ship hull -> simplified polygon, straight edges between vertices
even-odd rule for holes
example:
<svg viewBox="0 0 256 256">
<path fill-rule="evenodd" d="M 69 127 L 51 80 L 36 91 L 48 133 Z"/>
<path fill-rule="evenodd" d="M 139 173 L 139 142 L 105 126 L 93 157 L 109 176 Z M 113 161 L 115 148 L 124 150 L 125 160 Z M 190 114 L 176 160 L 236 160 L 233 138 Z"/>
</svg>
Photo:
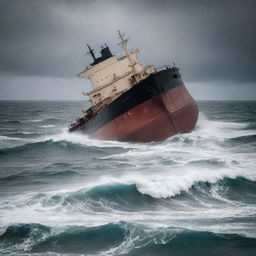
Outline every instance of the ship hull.
<svg viewBox="0 0 256 256">
<path fill-rule="evenodd" d="M 179 133 L 187 133 L 192 131 L 196 124 L 198 117 L 198 108 L 196 103 L 185 87 L 177 69 L 168 69 L 157 73 L 146 79 L 122 95 L 103 110 L 84 127 L 81 130 L 87 133 L 90 137 L 98 139 L 109 140 L 143 142 L 160 141 L 164 140 L 169 137 Z"/>
</svg>

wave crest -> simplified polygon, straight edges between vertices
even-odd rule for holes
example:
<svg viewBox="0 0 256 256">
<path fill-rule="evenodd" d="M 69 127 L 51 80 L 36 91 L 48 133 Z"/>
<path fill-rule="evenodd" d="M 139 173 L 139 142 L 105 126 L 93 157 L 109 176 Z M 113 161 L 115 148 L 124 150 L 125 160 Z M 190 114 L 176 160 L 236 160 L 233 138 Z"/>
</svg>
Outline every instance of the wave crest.
<svg viewBox="0 0 256 256">
<path fill-rule="evenodd" d="M 156 229 L 132 223 L 120 222 L 118 223 L 110 223 L 102 226 L 90 227 L 72 226 L 59 229 L 49 227 L 38 224 L 21 224 L 8 227 L 4 234 L 0 236 L 0 244 L 5 248 L 5 252 L 13 250 L 12 246 L 15 246 L 16 252 L 43 253 L 51 252 L 60 253 L 95 253 L 99 255 L 168 255 L 171 251 L 173 255 L 180 255 L 180 253 L 189 253 L 193 248 L 193 251 L 198 250 L 198 254 L 209 254 L 209 250 L 215 254 L 238 255 L 256 252 L 256 239 L 246 237 L 232 234 L 219 234 L 208 232 L 191 230 L 172 227 Z"/>
</svg>

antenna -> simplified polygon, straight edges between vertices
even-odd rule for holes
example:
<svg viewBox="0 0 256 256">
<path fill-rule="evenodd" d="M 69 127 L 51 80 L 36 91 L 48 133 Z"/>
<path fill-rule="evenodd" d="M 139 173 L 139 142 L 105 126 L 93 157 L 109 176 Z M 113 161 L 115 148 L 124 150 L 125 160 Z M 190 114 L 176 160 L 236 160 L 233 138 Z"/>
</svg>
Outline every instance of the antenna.
<svg viewBox="0 0 256 256">
<path fill-rule="evenodd" d="M 87 44 L 87 46 L 89 50 L 90 51 L 86 53 L 89 54 L 90 54 L 94 60 L 95 62 L 96 60 L 96 58 L 93 52 L 94 52 L 94 49 L 91 48 L 89 44 Z"/>
<path fill-rule="evenodd" d="M 126 53 L 128 56 L 129 51 L 127 47 L 127 45 L 129 38 L 125 38 L 125 34 L 120 32 L 120 30 L 118 30 L 119 40 L 120 38 L 120 43 L 117 45 L 120 45 Z"/>
</svg>

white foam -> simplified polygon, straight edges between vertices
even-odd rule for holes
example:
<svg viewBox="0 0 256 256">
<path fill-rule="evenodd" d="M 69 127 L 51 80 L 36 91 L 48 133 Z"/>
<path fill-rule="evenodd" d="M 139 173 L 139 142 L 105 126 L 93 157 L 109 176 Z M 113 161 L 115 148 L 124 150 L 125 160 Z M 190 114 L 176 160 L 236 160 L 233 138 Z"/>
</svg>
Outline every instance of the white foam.
<svg viewBox="0 0 256 256">
<path fill-rule="evenodd" d="M 131 148 L 141 146 L 138 144 L 133 144 L 124 142 L 112 141 L 105 141 L 89 138 L 87 135 L 80 132 L 75 132 L 71 133 L 66 129 L 62 129 L 62 132 L 59 134 L 44 138 L 47 140 L 51 139 L 52 140 L 57 142 L 60 141 L 65 141 L 70 142 L 76 144 L 88 146 L 103 147 L 101 148 L 112 147 Z"/>
<path fill-rule="evenodd" d="M 29 122 L 40 122 L 44 120 L 42 119 L 34 119 L 30 120 L 26 120 Z"/>
<path fill-rule="evenodd" d="M 254 153 L 245 153 L 233 151 L 233 148 L 223 147 L 226 139 L 247 134 L 255 134 L 255 130 L 245 130 L 247 124 L 242 124 L 230 122 L 209 121 L 200 113 L 198 125 L 192 133 L 175 136 L 161 143 L 127 143 L 111 141 L 101 141 L 92 139 L 81 133 L 70 133 L 64 128 L 59 134 L 45 136 L 38 138 L 37 142 L 50 140 L 55 141 L 65 141 L 86 146 L 103 148 L 108 154 L 99 155 L 95 164 L 101 165 L 101 160 L 108 162 L 107 170 L 96 172 L 86 176 L 61 188 L 55 186 L 45 193 L 47 199 L 54 195 L 59 195 L 63 197 L 80 189 L 88 189 L 98 186 L 116 184 L 135 184 L 140 192 L 155 198 L 163 198 L 172 197 L 179 194 L 183 191 L 189 191 L 192 185 L 200 181 L 214 183 L 225 177 L 234 179 L 239 176 L 243 177 L 252 181 L 256 181 L 256 166 Z M 10 204 L 8 209 L 1 208 L 1 225 L 8 225 L 15 223 L 39 223 L 52 226 L 79 225 L 94 226 L 120 221 L 143 223 L 148 225 L 163 226 L 173 226 L 213 231 L 220 229 L 223 233 L 233 230 L 240 232 L 238 224 L 222 227 L 199 224 L 200 219 L 211 218 L 215 219 L 239 217 L 246 217 L 256 214 L 256 206 L 225 199 L 218 192 L 218 188 L 213 187 L 211 191 L 213 197 L 226 203 L 223 207 L 218 207 L 210 202 L 199 207 L 183 206 L 188 207 L 188 211 L 175 209 L 171 211 L 160 207 L 154 211 L 120 211 L 110 208 L 103 212 L 98 212 L 90 210 L 85 203 L 81 204 L 68 205 L 58 204 L 50 206 L 45 206 L 40 198 L 36 204 L 29 204 L 31 198 L 37 193 L 23 193 L 9 199 Z M 115 147 L 126 150 L 117 153 L 111 153 L 110 147 Z M 113 167 L 117 163 L 128 167 L 116 168 L 113 173 Z M 211 164 L 208 160 L 221 161 L 220 165 Z M 130 246 L 124 244 L 117 251 Z M 193 162 L 200 162 L 197 164 L 190 164 Z M 201 161 L 206 163 L 200 165 Z M 108 206 L 103 204 L 104 208 Z"/>
<path fill-rule="evenodd" d="M 36 134 L 34 133 L 40 134 L 40 132 L 29 132 L 23 131 L 25 132 L 19 132 L 22 134 L 27 135 L 32 134 Z"/>
<path fill-rule="evenodd" d="M 190 133 L 177 135 L 171 138 L 164 142 L 162 142 L 160 146 L 159 143 L 132 143 L 113 141 L 104 141 L 90 138 L 84 133 L 80 132 L 76 132 L 70 133 L 66 128 L 62 129 L 61 133 L 43 138 L 43 140 L 63 141 L 67 141 L 73 143 L 88 146 L 93 146 L 105 148 L 108 147 L 119 147 L 127 149 L 139 149 L 145 152 L 146 151 L 151 148 L 156 149 L 165 149 L 164 147 L 170 148 L 179 145 L 183 147 L 183 143 L 187 140 L 191 140 L 194 145 L 199 142 L 207 140 L 210 144 L 217 141 L 222 141 L 225 139 L 241 136 L 250 135 L 256 135 L 256 130 L 241 130 L 241 128 L 245 128 L 248 124 L 244 123 L 226 122 L 215 121 L 211 121 L 207 120 L 205 116 L 200 112 L 198 123 L 195 130 Z M 179 137 L 179 143 L 173 143 L 174 138 Z M 47 128 L 52 127 L 55 125 L 44 125 L 40 127 Z"/>
<path fill-rule="evenodd" d="M 22 141 L 26 140 L 26 139 L 14 137 L 2 136 L 0 136 L 0 140 L 11 140 Z"/>
<path fill-rule="evenodd" d="M 39 127 L 46 128 L 50 128 L 56 126 L 54 125 L 43 125 Z"/>
</svg>

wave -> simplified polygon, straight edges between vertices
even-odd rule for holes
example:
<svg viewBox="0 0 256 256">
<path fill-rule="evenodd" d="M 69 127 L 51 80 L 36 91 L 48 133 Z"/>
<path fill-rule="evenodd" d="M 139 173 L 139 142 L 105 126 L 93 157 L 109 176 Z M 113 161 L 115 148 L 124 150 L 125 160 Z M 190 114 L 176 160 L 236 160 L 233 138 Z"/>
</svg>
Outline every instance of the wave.
<svg viewBox="0 0 256 256">
<path fill-rule="evenodd" d="M 144 144 L 138 143 L 131 143 L 111 141 L 104 141 L 104 142 L 97 140 L 88 138 L 86 135 L 78 132 L 74 133 L 70 133 L 65 129 L 59 134 L 54 135 L 46 137 L 38 138 L 38 142 L 50 141 L 57 142 L 64 142 L 76 144 L 90 147 L 118 149 L 122 150 L 129 149 L 137 149 L 146 151 L 152 147 L 157 149 L 160 145 L 162 150 L 166 145 L 184 147 L 185 151 L 187 147 L 198 147 L 198 146 L 206 148 L 211 145 L 222 146 L 220 147 L 227 145 L 225 140 L 236 141 L 236 138 L 239 138 L 243 136 L 248 136 L 248 141 L 250 138 L 255 141 L 255 133 L 253 136 L 252 131 L 245 131 L 241 130 L 246 124 L 235 123 L 229 122 L 224 122 L 210 121 L 205 118 L 201 112 L 198 124 L 196 128 L 192 133 L 186 134 L 180 134 L 172 137 L 165 141 L 161 143 L 148 143 Z M 34 121 L 40 121 L 47 122 L 39 127 L 46 128 L 50 128 L 55 126 L 51 123 L 57 120 L 53 118 L 47 118 L 49 119 L 35 120 Z M 28 134 L 30 132 L 20 132 L 21 137 L 36 135 L 38 133 Z"/>
<path fill-rule="evenodd" d="M 125 144 L 129 145 L 128 148 L 132 148 L 128 143 L 124 143 L 124 145 L 120 142 L 107 142 L 103 143 L 101 141 L 90 139 L 85 135 L 77 134 L 71 134 L 64 129 L 60 134 L 45 136 L 35 138 L 29 138 L 29 135 L 23 135 L 24 138 L 9 137 L 5 136 L 0 136 L 0 141 L 2 140 L 25 141 L 21 144 L 11 145 L 11 147 L 2 147 L 0 150 L 0 155 L 13 155 L 18 153 L 22 154 L 28 152 L 34 153 L 31 155 L 40 154 L 47 154 L 46 149 L 56 155 L 60 154 L 60 151 L 66 155 L 72 156 L 70 153 L 77 154 L 84 154 L 83 156 L 89 157 L 90 156 L 101 156 L 104 154 L 106 155 L 125 152 L 126 150 Z"/>
<path fill-rule="evenodd" d="M 256 253 L 256 239 L 255 239 L 233 234 L 218 234 L 209 232 L 186 230 L 176 233 L 172 233 L 169 235 L 165 235 L 164 237 L 147 239 L 145 245 L 140 247 L 138 245 L 136 249 L 131 249 L 128 255 L 132 256 L 139 255 L 159 256 L 160 255 L 178 255 L 176 256 L 185 255 L 222 255 L 231 256 L 250 255 Z"/>
<path fill-rule="evenodd" d="M 243 144 L 252 144 L 256 143 L 256 134 L 253 134 L 245 136 L 240 136 L 233 138 L 230 139 L 230 141 L 236 143 L 240 145 Z"/>
<path fill-rule="evenodd" d="M 112 255 L 185 255 L 191 254 L 196 255 L 223 255 L 245 255 L 256 252 L 256 239 L 233 234 L 222 234 L 171 227 L 163 228 L 154 228 L 133 223 L 120 222 L 93 227 L 77 226 L 71 226 L 58 228 L 37 224 L 21 224 L 9 226 L 0 237 L 0 243 L 6 253 L 14 250 L 20 253 L 39 253 L 40 255 L 48 252 L 61 253 L 83 254 Z"/>
<path fill-rule="evenodd" d="M 88 154 L 91 153 L 99 152 L 101 150 L 94 147 L 87 147 L 72 143 L 73 142 L 61 141 L 55 141 L 51 139 L 49 140 L 42 140 L 38 142 L 31 143 L 27 143 L 23 145 L 10 148 L 4 148 L 0 149 L 0 156 L 2 155 L 19 154 L 26 153 L 30 152 L 34 154 L 37 152 L 41 154 L 46 153 L 51 151 L 56 154 L 59 152 L 56 150 L 60 150 L 64 153 L 68 154 L 71 152 L 83 152 Z M 20 138 L 19 140 L 24 140 Z M 45 151 L 48 150 L 47 152 Z"/>
<path fill-rule="evenodd" d="M 28 122 L 37 123 L 43 123 L 41 122 L 52 124 L 50 123 L 55 123 L 59 121 L 61 121 L 57 118 L 46 118 L 44 119 L 37 119 L 27 120 Z"/>
<path fill-rule="evenodd" d="M 224 160 L 212 158 L 208 158 L 210 159 L 203 159 L 195 160 L 191 160 L 186 163 L 187 166 L 203 166 L 220 167 L 226 167 L 227 165 L 227 164 Z"/>
<path fill-rule="evenodd" d="M 70 209 L 73 211 L 91 210 L 95 212 L 108 212 L 113 210 L 124 211 L 135 211 L 152 210 L 158 207 L 163 207 L 166 209 L 171 209 L 180 210 L 190 208 L 198 208 L 207 206 L 211 204 L 218 205 L 233 205 L 237 203 L 250 205 L 255 203 L 256 199 L 255 191 L 256 189 L 256 182 L 251 181 L 241 177 L 237 177 L 236 179 L 224 178 L 213 183 L 196 181 L 189 189 L 178 191 L 175 195 L 168 197 L 155 197 L 155 193 L 147 194 L 141 192 L 137 184 L 113 184 L 96 186 L 90 189 L 80 189 L 74 192 L 58 193 L 40 193 L 33 196 L 26 200 L 26 205 L 35 205 L 45 207 L 58 207 Z M 60 173 L 56 175 L 70 175 L 74 176 L 75 175 L 80 175 L 76 173 Z M 18 177 L 8 177 L 8 179 L 13 179 Z M 181 202 L 185 202 L 185 204 L 180 204 Z"/>
<path fill-rule="evenodd" d="M 24 123 L 20 120 L 2 120 L 1 123 L 6 124 L 12 124 L 19 125 Z"/>
<path fill-rule="evenodd" d="M 54 125 L 43 125 L 39 127 L 46 128 L 50 128 L 56 126 Z"/>
<path fill-rule="evenodd" d="M 70 133 L 67 129 L 63 129 L 61 133 L 53 136 L 50 138 L 54 141 L 66 141 L 71 143 L 92 147 L 103 148 L 119 149 L 117 150 L 128 149 L 139 148 L 144 147 L 142 146 L 144 145 L 140 143 L 121 142 L 115 141 L 104 141 L 90 138 L 84 133 L 80 132 L 76 132 Z M 149 143 L 143 144 L 148 145 L 148 144 Z"/>
<path fill-rule="evenodd" d="M 25 131 L 21 132 L 14 132 L 7 134 L 10 135 L 35 135 L 43 133 L 41 132 L 34 132 Z"/>
<path fill-rule="evenodd" d="M 59 121 L 61 120 L 58 118 L 47 118 L 42 121 L 49 123 Z"/>
<path fill-rule="evenodd" d="M 127 211 L 131 211 L 143 209 L 148 209 L 156 206 L 158 203 L 156 199 L 148 195 L 141 194 L 138 190 L 135 184 L 128 185 L 120 184 L 114 184 L 112 185 L 104 185 L 95 187 L 91 189 L 82 189 L 75 192 L 69 193 L 62 198 L 61 202 L 65 204 L 74 205 L 84 205 L 85 207 L 95 211 L 108 211 L 112 209 Z"/>
<path fill-rule="evenodd" d="M 146 204 L 151 204 L 159 202 L 163 203 L 163 199 L 167 199 L 167 203 L 169 198 L 173 199 L 181 197 L 179 196 L 188 197 L 191 201 L 191 194 L 197 195 L 201 193 L 202 196 L 206 194 L 210 197 L 215 197 L 216 193 L 219 192 L 222 196 L 225 196 L 231 199 L 247 200 L 250 202 L 252 198 L 256 199 L 255 191 L 256 189 L 256 182 L 240 177 L 233 179 L 225 177 L 225 178 L 216 181 L 210 182 L 203 182 L 199 180 L 194 183 L 189 187 L 185 189 L 182 189 L 175 194 L 171 195 L 168 197 L 155 196 L 157 192 L 152 190 L 152 193 L 143 193 L 142 185 L 141 183 L 126 185 L 128 184 L 121 184 L 105 185 L 97 186 L 88 190 L 83 190 L 83 189 L 69 195 L 68 198 L 79 198 L 88 197 L 92 200 L 105 200 L 113 201 L 119 204 L 116 205 L 123 205 L 127 204 L 128 207 L 136 207 L 137 206 L 142 207 Z M 218 191 L 216 190 L 216 186 L 218 187 Z M 155 200 L 160 198 L 160 201 Z M 158 188 L 161 190 L 161 187 Z M 161 194 L 161 191 L 158 192 Z"/>
<path fill-rule="evenodd" d="M 47 118 L 45 119 L 41 119 L 19 120 L 13 120 L 9 119 L 5 120 L 1 120 L 0 123 L 6 126 L 6 125 L 10 125 L 12 126 L 16 125 L 18 127 L 25 125 L 29 127 L 29 125 L 33 127 L 35 126 L 33 125 L 41 125 L 45 127 L 49 127 L 56 126 L 54 125 L 60 121 L 60 119 L 56 118 Z"/>
<path fill-rule="evenodd" d="M 27 181 L 28 178 L 32 179 L 33 178 L 36 180 L 46 179 L 57 178 L 55 179 L 64 178 L 69 178 L 77 176 L 81 176 L 81 174 L 77 172 L 69 170 L 64 170 L 66 171 L 53 171 L 37 172 L 33 173 L 29 172 L 22 172 L 14 175 L 10 175 L 2 177 L 0 177 L 0 184 L 2 183 L 9 182 L 9 185 L 11 184 L 10 182 L 14 182 L 16 185 L 18 182 Z M 32 183 L 33 183 L 33 181 L 29 181 Z"/>
<path fill-rule="evenodd" d="M 15 141 L 20 140 L 25 140 L 22 138 L 11 137 L 5 136 L 0 136 L 0 140 L 17 140 Z"/>
<path fill-rule="evenodd" d="M 83 253 L 96 252 L 104 249 L 108 249 L 112 246 L 115 246 L 122 242 L 125 236 L 125 231 L 119 224 L 108 224 L 103 226 L 93 227 L 73 226 L 60 230 L 38 224 L 20 224 L 18 225 L 9 226 L 6 230 L 0 237 L 0 244 L 6 248 L 10 249 L 10 247 L 18 245 L 20 251 L 38 253 L 48 252 L 67 253 Z"/>
<path fill-rule="evenodd" d="M 40 122 L 44 120 L 42 119 L 31 119 L 33 120 L 26 120 L 29 122 L 35 123 L 33 122 L 37 123 L 35 122 Z"/>
<path fill-rule="evenodd" d="M 20 131 L 15 131 L 17 132 L 13 132 L 4 134 L 5 137 L 6 135 L 6 139 L 11 139 L 9 140 L 15 139 L 20 140 L 18 139 L 26 138 L 37 137 L 43 134 L 44 133 L 40 131 L 38 132 Z"/>
</svg>

